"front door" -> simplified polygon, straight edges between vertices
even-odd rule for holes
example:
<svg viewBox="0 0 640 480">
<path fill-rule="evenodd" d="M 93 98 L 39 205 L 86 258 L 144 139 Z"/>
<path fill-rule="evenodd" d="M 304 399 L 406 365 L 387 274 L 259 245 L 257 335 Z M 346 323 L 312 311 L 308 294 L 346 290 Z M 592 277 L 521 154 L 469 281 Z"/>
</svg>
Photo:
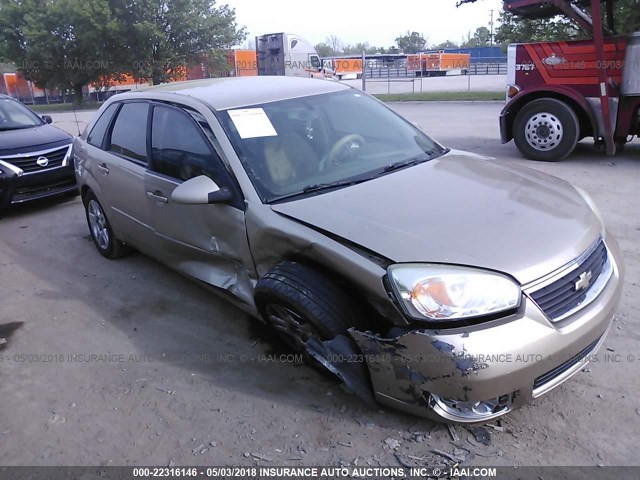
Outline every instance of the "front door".
<svg viewBox="0 0 640 480">
<path fill-rule="evenodd" d="M 251 305 L 252 293 L 253 264 L 246 234 L 243 204 L 239 191 L 212 145 L 213 134 L 204 120 L 197 112 L 189 111 L 173 106 L 156 104 L 152 110 L 151 143 L 151 156 L 150 167 L 145 176 L 145 191 L 153 226 L 158 238 L 161 260 L 179 271 L 222 289 Z M 207 175 L 222 188 L 229 188 L 234 194 L 234 200 L 228 204 L 194 205 L 177 204 L 171 200 L 172 191 L 183 182 L 201 175 Z"/>
</svg>

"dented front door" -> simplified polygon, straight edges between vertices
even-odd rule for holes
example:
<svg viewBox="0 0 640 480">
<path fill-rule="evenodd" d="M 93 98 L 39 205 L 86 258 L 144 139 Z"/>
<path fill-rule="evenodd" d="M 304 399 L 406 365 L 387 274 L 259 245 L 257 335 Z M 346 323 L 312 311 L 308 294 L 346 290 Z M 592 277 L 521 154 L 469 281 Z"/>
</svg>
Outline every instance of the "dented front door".
<svg viewBox="0 0 640 480">
<path fill-rule="evenodd" d="M 247 304 L 252 305 L 252 291 L 253 265 L 246 235 L 244 212 L 238 201 L 227 204 L 187 205 L 175 203 L 171 198 L 174 189 L 184 181 L 202 175 L 207 175 L 223 188 L 231 182 L 222 163 L 203 131 L 190 114 L 176 107 L 156 105 L 153 110 L 150 144 L 152 153 L 150 167 L 145 176 L 145 192 L 151 219 L 157 238 L 155 252 L 161 261 L 178 270 L 234 295 Z"/>
</svg>

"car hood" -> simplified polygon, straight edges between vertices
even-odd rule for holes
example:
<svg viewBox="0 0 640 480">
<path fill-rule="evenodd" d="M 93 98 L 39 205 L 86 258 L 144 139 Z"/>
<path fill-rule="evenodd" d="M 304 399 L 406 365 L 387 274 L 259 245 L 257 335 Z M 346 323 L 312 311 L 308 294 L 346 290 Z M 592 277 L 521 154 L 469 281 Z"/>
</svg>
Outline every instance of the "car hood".
<svg viewBox="0 0 640 480">
<path fill-rule="evenodd" d="M 0 150 L 1 154 L 21 153 L 23 151 L 33 151 L 52 143 L 60 143 L 66 141 L 71 142 L 72 138 L 69 134 L 57 128 L 47 124 L 30 128 L 4 131 L 0 131 Z"/>
<path fill-rule="evenodd" d="M 274 211 L 369 250 L 394 262 L 430 262 L 475 266 L 507 273 L 523 284 L 536 280 L 575 259 L 595 241 L 602 231 L 601 222 L 578 192 L 567 182 L 531 169 L 511 165 L 465 152 L 453 151 L 439 158 L 357 185 L 291 202 L 271 205 Z"/>
</svg>

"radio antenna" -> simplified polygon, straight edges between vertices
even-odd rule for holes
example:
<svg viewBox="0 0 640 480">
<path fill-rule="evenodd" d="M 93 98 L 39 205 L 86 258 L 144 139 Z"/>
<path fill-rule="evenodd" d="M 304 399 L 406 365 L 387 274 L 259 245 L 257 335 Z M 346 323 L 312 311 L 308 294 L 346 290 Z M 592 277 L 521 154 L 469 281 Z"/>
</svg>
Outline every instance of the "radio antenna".
<svg viewBox="0 0 640 480">
<path fill-rule="evenodd" d="M 72 108 L 74 116 L 77 129 L 79 137 L 81 134 L 79 126 L 79 122 L 77 116 L 75 105 L 75 98 L 74 101 L 72 103 Z"/>
</svg>

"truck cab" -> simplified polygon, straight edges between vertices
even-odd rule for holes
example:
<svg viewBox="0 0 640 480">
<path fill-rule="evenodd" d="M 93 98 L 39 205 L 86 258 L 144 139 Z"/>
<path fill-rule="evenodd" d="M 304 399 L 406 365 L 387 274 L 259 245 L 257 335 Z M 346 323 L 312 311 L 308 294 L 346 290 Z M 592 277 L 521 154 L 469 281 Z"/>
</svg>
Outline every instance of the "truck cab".
<svg viewBox="0 0 640 480">
<path fill-rule="evenodd" d="M 272 75 L 302 77 L 313 77 L 318 75 L 322 68 L 320 59 L 313 45 L 308 42 L 298 35 L 289 33 L 274 33 L 256 37 L 256 44 L 258 75 Z"/>
<path fill-rule="evenodd" d="M 584 40 L 513 44 L 508 47 L 507 103 L 500 116 L 501 137 L 503 144 L 513 140 L 524 157 L 534 160 L 558 161 L 571 154 L 579 140 L 590 137 L 609 155 L 614 155 L 618 149 L 640 132 L 640 76 L 636 73 L 640 60 L 640 32 L 625 36 L 616 34 L 614 19 L 614 0 L 504 0 L 504 8 L 515 15 L 528 19 L 548 18 L 558 15 L 565 15 L 579 25 L 591 38 Z"/>
</svg>

